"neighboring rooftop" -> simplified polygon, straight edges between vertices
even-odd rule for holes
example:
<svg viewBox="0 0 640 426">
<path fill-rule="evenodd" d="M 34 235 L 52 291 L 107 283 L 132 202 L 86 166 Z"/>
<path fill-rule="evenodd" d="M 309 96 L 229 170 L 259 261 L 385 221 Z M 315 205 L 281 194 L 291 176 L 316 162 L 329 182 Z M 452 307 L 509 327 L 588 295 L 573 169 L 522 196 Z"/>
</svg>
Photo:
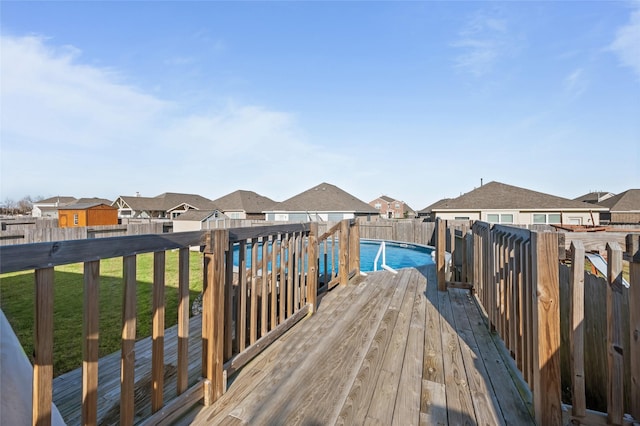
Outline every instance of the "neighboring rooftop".
<svg viewBox="0 0 640 426">
<path fill-rule="evenodd" d="M 626 191 L 600 202 L 599 204 L 608 208 L 612 212 L 640 212 L 640 189 L 630 189 Z"/>
<path fill-rule="evenodd" d="M 260 213 L 274 206 L 276 202 L 269 198 L 248 190 L 238 190 L 212 201 L 216 206 L 223 211 L 243 211 L 247 213 Z"/>
<path fill-rule="evenodd" d="M 590 209 L 594 208 L 581 201 L 577 201 L 535 191 L 498 182 L 492 181 L 456 198 L 445 201 L 439 204 L 435 209 L 439 210 L 468 209 L 517 209 L 521 210 L 560 209 L 574 209 L 581 210 Z"/>
<path fill-rule="evenodd" d="M 589 203 L 594 204 L 598 204 L 603 201 L 615 195 L 610 192 L 596 191 L 581 196 L 574 199 L 574 201 L 580 201 Z"/>
<path fill-rule="evenodd" d="M 350 212 L 378 214 L 378 210 L 361 200 L 341 189 L 333 185 L 326 183 L 322 183 L 271 207 L 270 211 L 298 211 L 303 212 L 307 211 L 322 212 Z"/>
</svg>

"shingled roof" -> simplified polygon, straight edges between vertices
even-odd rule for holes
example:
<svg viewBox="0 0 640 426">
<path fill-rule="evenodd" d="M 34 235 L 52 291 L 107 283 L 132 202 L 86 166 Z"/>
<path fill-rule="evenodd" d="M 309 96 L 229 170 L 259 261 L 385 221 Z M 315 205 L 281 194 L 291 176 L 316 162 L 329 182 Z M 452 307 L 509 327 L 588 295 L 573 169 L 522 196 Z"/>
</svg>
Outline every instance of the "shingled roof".
<svg viewBox="0 0 640 426">
<path fill-rule="evenodd" d="M 34 204 L 51 204 L 58 203 L 61 205 L 72 203 L 76 201 L 76 198 L 72 196 L 55 196 L 53 197 L 52 197 L 34 202 Z"/>
<path fill-rule="evenodd" d="M 446 203 L 450 201 L 452 199 L 448 198 L 444 198 L 435 202 L 421 210 L 417 213 L 423 213 L 423 214 L 427 213 L 431 213 L 433 209 L 437 209 L 438 207 L 446 205 Z"/>
<path fill-rule="evenodd" d="M 344 212 L 367 213 L 378 214 L 378 210 L 361 200 L 341 189 L 333 185 L 326 183 L 322 183 L 318 185 L 271 207 L 270 211 L 290 211 L 303 212 L 307 211 L 320 212 Z"/>
<path fill-rule="evenodd" d="M 223 211 L 243 211 L 250 214 L 261 213 L 274 206 L 276 202 L 269 198 L 258 194 L 252 191 L 242 190 L 237 190 L 213 201 L 214 205 Z"/>
<path fill-rule="evenodd" d="M 492 181 L 456 198 L 444 201 L 431 210 L 465 210 L 476 209 L 489 210 L 493 209 L 508 210 L 607 210 L 597 206 L 552 195 Z"/>
<path fill-rule="evenodd" d="M 215 206 L 212 200 L 196 194 L 168 193 L 164 193 L 154 197 L 130 196 L 119 196 L 131 209 L 137 210 L 160 211 L 168 211 L 183 204 L 187 204 L 199 210 L 214 210 Z"/>
<path fill-rule="evenodd" d="M 611 212 L 640 212 L 640 189 L 631 189 L 607 199 L 600 202 L 599 205 L 608 207 Z"/>
</svg>

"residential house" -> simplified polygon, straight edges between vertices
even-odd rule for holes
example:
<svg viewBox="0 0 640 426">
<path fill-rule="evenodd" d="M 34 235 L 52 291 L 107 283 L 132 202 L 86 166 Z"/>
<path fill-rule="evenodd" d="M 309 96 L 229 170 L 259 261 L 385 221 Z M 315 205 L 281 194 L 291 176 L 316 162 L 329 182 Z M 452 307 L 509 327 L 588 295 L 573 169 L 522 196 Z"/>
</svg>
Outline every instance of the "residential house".
<svg viewBox="0 0 640 426">
<path fill-rule="evenodd" d="M 273 206 L 265 212 L 267 221 L 283 221 L 296 222 L 319 221 L 339 221 L 343 219 L 360 218 L 365 217 L 369 220 L 378 216 L 378 211 L 363 201 L 335 186 L 327 183 L 322 183 L 314 187 Z"/>
<path fill-rule="evenodd" d="M 452 199 L 449 198 L 444 198 L 426 207 L 418 212 L 418 217 L 420 217 L 427 221 L 435 221 L 435 216 L 433 216 L 433 209 L 444 205 Z"/>
<path fill-rule="evenodd" d="M 381 217 L 391 219 L 399 219 L 415 217 L 415 211 L 408 206 L 405 202 L 385 195 L 383 195 L 368 203 L 377 210 L 378 210 Z"/>
<path fill-rule="evenodd" d="M 123 218 L 136 219 L 140 218 L 149 219 L 174 219 L 184 212 L 194 209 L 197 210 L 217 210 L 212 200 L 195 194 L 169 193 L 164 193 L 154 197 L 130 196 L 120 196 L 111 204 L 117 207 L 118 211 L 118 217 Z"/>
<path fill-rule="evenodd" d="M 613 224 L 636 224 L 640 223 L 640 189 L 629 189 L 629 190 L 604 200 L 599 203 L 600 205 L 608 208 L 608 212 L 601 214 L 601 221 Z"/>
<path fill-rule="evenodd" d="M 59 228 L 72 227 L 97 226 L 102 225 L 117 225 L 118 221 L 117 208 L 103 203 L 92 203 L 82 204 L 76 203 L 58 209 L 58 224 Z"/>
<path fill-rule="evenodd" d="M 58 218 L 58 208 L 63 207 L 69 204 L 76 202 L 78 200 L 74 197 L 70 196 L 57 196 L 38 201 L 33 203 L 31 215 L 34 217 L 47 218 Z"/>
<path fill-rule="evenodd" d="M 205 229 L 216 229 L 218 227 L 216 222 L 223 221 L 229 218 L 217 210 L 190 210 L 181 214 L 173 222 L 173 232 L 182 232 L 197 231 Z"/>
<path fill-rule="evenodd" d="M 73 202 L 72 204 L 85 204 L 100 203 L 108 205 L 112 205 L 114 201 L 106 199 L 96 197 L 92 197 L 90 198 L 81 198 Z"/>
<path fill-rule="evenodd" d="M 269 198 L 258 194 L 252 191 L 242 190 L 238 190 L 212 201 L 215 206 L 230 219 L 240 219 L 261 220 L 265 220 L 265 211 L 273 206 L 276 202 Z"/>
<path fill-rule="evenodd" d="M 529 224 L 595 225 L 600 225 L 600 214 L 607 211 L 607 208 L 526 189 L 497 182 L 490 182 L 456 198 L 445 201 L 436 206 L 431 208 L 433 221 L 436 217 L 448 220 L 479 220 L 494 223 L 530 225 Z"/>
<path fill-rule="evenodd" d="M 573 200 L 585 202 L 593 204 L 598 204 L 603 201 L 614 196 L 615 194 L 608 192 L 598 191 L 594 191 L 576 198 Z"/>
</svg>

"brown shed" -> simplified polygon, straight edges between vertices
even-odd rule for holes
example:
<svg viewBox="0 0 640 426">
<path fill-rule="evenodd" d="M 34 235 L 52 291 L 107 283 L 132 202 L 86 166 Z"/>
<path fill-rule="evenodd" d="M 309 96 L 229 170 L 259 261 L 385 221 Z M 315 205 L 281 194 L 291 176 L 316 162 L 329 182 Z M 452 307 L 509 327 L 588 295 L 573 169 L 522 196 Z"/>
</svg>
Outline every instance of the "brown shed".
<svg viewBox="0 0 640 426">
<path fill-rule="evenodd" d="M 101 225 L 118 225 L 118 209 L 114 207 L 101 203 L 88 203 L 86 204 L 75 204 L 63 207 L 58 210 L 58 225 L 60 228 L 71 227 L 96 226 Z"/>
</svg>

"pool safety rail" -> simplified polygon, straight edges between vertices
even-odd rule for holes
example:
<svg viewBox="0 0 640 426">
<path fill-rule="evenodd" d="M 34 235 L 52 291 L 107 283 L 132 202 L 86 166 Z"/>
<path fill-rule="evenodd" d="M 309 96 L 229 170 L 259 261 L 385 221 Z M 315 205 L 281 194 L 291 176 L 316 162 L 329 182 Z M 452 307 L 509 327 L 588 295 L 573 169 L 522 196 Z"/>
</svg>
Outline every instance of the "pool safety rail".
<svg viewBox="0 0 640 426">
<path fill-rule="evenodd" d="M 373 267 L 374 271 L 377 271 L 378 260 L 380 259 L 380 255 L 382 258 L 381 268 L 386 270 L 394 274 L 397 274 L 397 271 L 386 264 L 386 246 L 385 241 L 382 241 L 380 245 L 379 249 L 374 260 L 374 264 Z"/>
</svg>

